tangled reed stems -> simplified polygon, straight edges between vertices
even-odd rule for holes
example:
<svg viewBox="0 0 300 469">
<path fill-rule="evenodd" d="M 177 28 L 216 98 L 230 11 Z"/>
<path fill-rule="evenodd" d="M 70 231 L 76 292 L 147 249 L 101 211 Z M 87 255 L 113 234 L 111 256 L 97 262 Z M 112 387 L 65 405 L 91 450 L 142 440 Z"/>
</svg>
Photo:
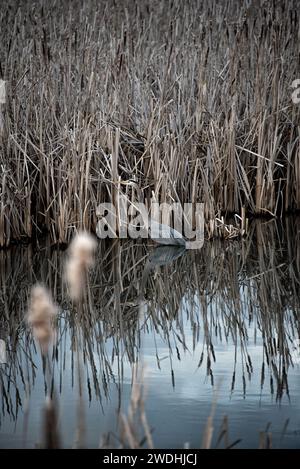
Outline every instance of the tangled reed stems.
<svg viewBox="0 0 300 469">
<path fill-rule="evenodd" d="M 159 202 L 204 202 L 207 225 L 215 235 L 216 219 L 227 221 L 230 214 L 247 215 L 278 215 L 300 209 L 299 105 L 292 103 L 292 81 L 299 77 L 299 17 L 297 0 L 244 2 L 239 0 L 225 2 L 192 0 L 142 1 L 74 1 L 36 0 L 28 3 L 9 0 L 2 5 L 0 13 L 0 78 L 6 82 L 5 102 L 0 103 L 0 246 L 8 246 L 10 242 L 48 232 L 55 243 L 69 242 L 75 228 L 96 232 L 96 208 L 99 203 L 114 201 L 116 194 L 121 193 L 134 201 L 137 195 L 129 181 L 136 183 L 147 201 L 153 193 Z"/>
</svg>

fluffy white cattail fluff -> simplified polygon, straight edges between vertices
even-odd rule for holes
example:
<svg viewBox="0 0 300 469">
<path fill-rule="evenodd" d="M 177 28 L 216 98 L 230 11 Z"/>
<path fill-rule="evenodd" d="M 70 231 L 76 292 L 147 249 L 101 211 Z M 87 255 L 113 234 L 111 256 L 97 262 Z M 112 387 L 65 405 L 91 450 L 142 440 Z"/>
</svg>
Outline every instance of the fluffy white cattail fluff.
<svg viewBox="0 0 300 469">
<path fill-rule="evenodd" d="M 54 335 L 52 322 L 57 313 L 57 310 L 46 288 L 40 285 L 37 285 L 32 288 L 30 304 L 28 314 L 28 322 L 31 326 L 33 331 L 34 337 L 39 341 L 43 354 L 47 353 L 49 345 Z"/>
<path fill-rule="evenodd" d="M 76 235 L 72 241 L 69 248 L 69 258 L 66 265 L 66 279 L 68 283 L 70 296 L 74 301 L 78 301 L 82 296 L 85 285 L 86 275 L 89 268 L 93 266 L 94 262 L 94 254 L 97 244 L 96 239 L 86 232 L 83 232 Z"/>
</svg>

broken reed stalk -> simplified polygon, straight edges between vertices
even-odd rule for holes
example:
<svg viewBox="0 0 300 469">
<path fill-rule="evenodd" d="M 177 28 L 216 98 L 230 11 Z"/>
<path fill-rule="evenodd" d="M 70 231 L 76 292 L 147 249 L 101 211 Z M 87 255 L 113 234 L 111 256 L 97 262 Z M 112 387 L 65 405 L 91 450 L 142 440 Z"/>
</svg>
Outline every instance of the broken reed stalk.
<svg viewBox="0 0 300 469">
<path fill-rule="evenodd" d="M 145 383 L 144 376 L 145 370 L 144 365 L 140 370 L 137 364 L 132 365 L 132 384 L 130 400 L 127 415 L 120 411 L 119 421 L 120 419 L 120 439 L 123 448 L 128 447 L 132 449 L 137 449 L 141 447 L 146 443 L 149 449 L 153 449 L 154 447 L 151 431 L 146 415 L 145 408 Z"/>
</svg>

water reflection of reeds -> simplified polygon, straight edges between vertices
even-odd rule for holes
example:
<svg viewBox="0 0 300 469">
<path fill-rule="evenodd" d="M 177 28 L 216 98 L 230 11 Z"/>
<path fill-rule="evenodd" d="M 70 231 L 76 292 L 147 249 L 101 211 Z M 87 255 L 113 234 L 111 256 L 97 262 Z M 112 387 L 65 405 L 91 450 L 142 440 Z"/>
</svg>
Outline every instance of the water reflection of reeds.
<svg viewBox="0 0 300 469">
<path fill-rule="evenodd" d="M 232 357 L 232 385 L 228 392 L 233 391 L 237 378 L 242 379 L 244 396 L 247 392 L 247 383 L 254 369 L 261 369 L 261 387 L 268 389 L 280 400 L 285 393 L 289 396 L 288 373 L 295 357 L 294 342 L 299 339 L 299 263 L 300 259 L 299 240 L 299 220 L 287 219 L 282 226 L 274 222 L 253 223 L 247 240 L 228 242 L 207 242 L 201 251 L 175 252 L 171 250 L 153 251 L 154 247 L 141 242 L 126 241 L 110 243 L 99 243 L 95 267 L 91 273 L 90 281 L 80 312 L 69 301 L 62 274 L 66 253 L 45 244 L 41 249 L 34 249 L 30 246 L 14 247 L 6 251 L 0 251 L 1 266 L 0 315 L 0 338 L 5 344 L 6 363 L 0 363 L 1 413 L 15 419 L 34 387 L 39 368 L 39 351 L 24 320 L 31 285 L 37 281 L 47 285 L 61 309 L 57 321 L 57 341 L 50 356 L 51 384 L 46 379 L 46 363 L 43 362 L 45 392 L 49 386 L 59 394 L 63 386 L 68 352 L 71 356 L 72 381 L 75 387 L 75 338 L 81 336 L 85 389 L 89 400 L 98 399 L 100 403 L 109 396 L 110 386 L 116 386 L 119 393 L 119 407 L 121 402 L 121 387 L 124 375 L 124 362 L 134 364 L 143 360 L 143 334 L 155 332 L 160 335 L 169 348 L 170 378 L 175 383 L 173 364 L 188 349 L 184 326 L 187 320 L 192 332 L 192 349 L 200 343 L 202 348 L 198 365 L 205 368 L 207 376 L 214 385 L 214 362 L 218 360 L 215 343 L 234 343 L 235 353 Z M 248 348 L 250 326 L 263 342 L 262 363 L 253 363 Z M 160 367 L 160 354 L 157 348 L 157 366 Z"/>
</svg>

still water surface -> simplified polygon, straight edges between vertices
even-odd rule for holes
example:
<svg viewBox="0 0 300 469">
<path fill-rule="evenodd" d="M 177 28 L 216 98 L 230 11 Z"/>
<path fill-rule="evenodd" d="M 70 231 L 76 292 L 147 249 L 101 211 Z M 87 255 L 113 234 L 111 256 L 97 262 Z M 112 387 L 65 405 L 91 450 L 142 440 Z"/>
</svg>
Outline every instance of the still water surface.
<svg viewBox="0 0 300 469">
<path fill-rule="evenodd" d="M 1 401 L 0 418 L 0 447 L 34 447 L 42 444 L 42 419 L 47 381 L 57 396 L 61 442 L 64 447 L 74 447 L 78 422 L 78 371 L 74 336 L 80 337 L 83 352 L 80 369 L 83 386 L 84 441 L 87 448 L 107 444 L 118 446 L 121 429 L 120 412 L 127 413 L 130 398 L 134 363 L 140 371 L 144 367 L 144 391 L 145 411 L 155 447 L 180 448 L 187 443 L 194 448 L 200 447 L 206 423 L 215 402 L 212 447 L 216 447 L 224 415 L 228 417 L 227 443 L 222 438 L 219 447 L 237 442 L 236 448 L 248 447 L 257 448 L 262 440 L 261 432 L 268 431 L 273 447 L 300 448 L 300 358 L 298 345 L 300 325 L 299 270 L 299 220 L 289 219 L 282 226 L 272 222 L 254 224 L 247 240 L 222 242 L 206 242 L 201 252 L 181 251 L 133 242 L 99 243 L 96 266 L 92 273 L 83 309 L 79 315 L 70 304 L 62 274 L 66 253 L 50 246 L 15 247 L 1 253 L 0 338 L 2 342 L 0 372 Z M 31 285 L 38 281 L 47 284 L 60 308 L 57 326 L 57 341 L 47 366 L 52 378 L 45 375 L 39 349 L 33 340 L 24 318 Z M 136 428 L 142 440 L 143 428 Z"/>
</svg>

